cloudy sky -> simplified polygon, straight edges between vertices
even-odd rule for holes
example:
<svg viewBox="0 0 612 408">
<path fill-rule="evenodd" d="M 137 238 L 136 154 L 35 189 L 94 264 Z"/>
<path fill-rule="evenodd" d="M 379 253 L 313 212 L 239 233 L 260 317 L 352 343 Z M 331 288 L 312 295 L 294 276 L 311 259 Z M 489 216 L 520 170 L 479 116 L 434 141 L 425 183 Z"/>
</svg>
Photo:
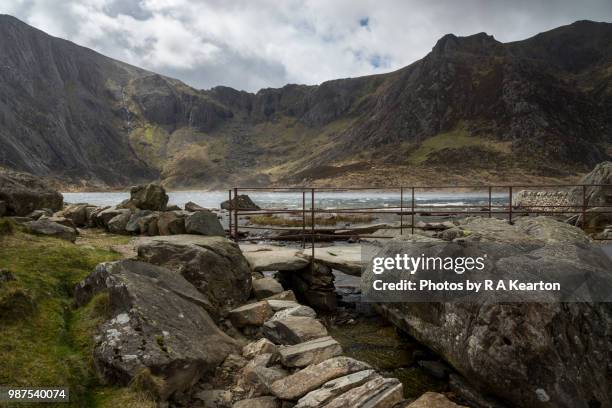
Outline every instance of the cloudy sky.
<svg viewBox="0 0 612 408">
<path fill-rule="evenodd" d="M 225 85 L 250 91 L 292 83 L 315 84 L 330 79 L 386 72 L 402 67 L 424 56 L 441 36 L 447 33 L 466 35 L 484 31 L 504 42 L 523 39 L 543 31 L 581 19 L 612 22 L 612 0 L 328 0 L 0 0 L 0 13 L 12 15 L 50 34 L 70 40 L 120 60 L 180 79 L 197 88 L 209 88 L 216 85 Z"/>
</svg>

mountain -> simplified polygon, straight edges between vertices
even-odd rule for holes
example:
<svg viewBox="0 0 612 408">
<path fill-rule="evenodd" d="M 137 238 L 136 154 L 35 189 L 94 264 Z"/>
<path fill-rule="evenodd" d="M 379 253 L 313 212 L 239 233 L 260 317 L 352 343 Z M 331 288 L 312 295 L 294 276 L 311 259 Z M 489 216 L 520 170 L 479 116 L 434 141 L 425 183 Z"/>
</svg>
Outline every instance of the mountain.
<svg viewBox="0 0 612 408">
<path fill-rule="evenodd" d="M 121 187 L 142 181 L 160 179 L 169 187 L 227 187 L 237 184 L 394 185 L 417 182 L 433 184 L 491 181 L 522 181 L 571 179 L 612 155 L 612 24 L 581 21 L 512 43 L 501 43 L 485 33 L 460 38 L 449 33 L 438 41 L 427 56 L 403 69 L 386 74 L 329 81 L 317 86 L 292 85 L 250 93 L 223 87 L 199 91 L 177 80 L 125 64 L 37 30 L 12 17 L 0 15 L 0 165 L 49 177 L 76 188 Z"/>
</svg>

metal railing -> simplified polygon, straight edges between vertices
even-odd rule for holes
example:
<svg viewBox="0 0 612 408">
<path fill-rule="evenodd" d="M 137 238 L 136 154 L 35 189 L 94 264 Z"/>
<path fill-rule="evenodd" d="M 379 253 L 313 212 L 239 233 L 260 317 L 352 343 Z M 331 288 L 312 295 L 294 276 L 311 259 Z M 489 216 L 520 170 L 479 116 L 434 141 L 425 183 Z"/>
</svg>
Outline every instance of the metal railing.
<svg viewBox="0 0 612 408">
<path fill-rule="evenodd" d="M 242 240 L 240 230 L 261 230 L 290 232 L 274 238 L 281 240 L 301 240 L 304 247 L 310 240 L 314 252 L 315 242 L 323 239 L 368 238 L 392 238 L 396 236 L 373 235 L 358 232 L 367 230 L 367 227 L 351 228 L 316 228 L 316 214 L 378 214 L 395 215 L 399 217 L 399 226 L 386 226 L 385 229 L 398 229 L 401 236 L 407 229 L 413 234 L 418 227 L 415 222 L 416 217 L 445 217 L 476 215 L 492 217 L 501 217 L 511 223 L 516 215 L 578 215 L 583 229 L 588 225 L 586 218 L 600 214 L 612 214 L 612 205 L 589 205 L 587 195 L 588 188 L 605 187 L 612 189 L 612 184 L 563 184 L 559 185 L 479 185 L 416 186 L 391 188 L 366 187 L 348 188 L 317 187 L 236 187 L 229 190 L 229 236 L 236 241 Z M 397 194 L 399 198 L 397 206 L 334 208 L 316 208 L 316 194 L 324 192 L 354 192 L 356 191 L 374 191 Z M 244 209 L 234 205 L 234 199 L 241 194 L 261 192 L 290 193 L 301 194 L 301 208 L 294 209 L 284 208 Z M 549 190 L 567 192 L 578 189 L 582 189 L 582 204 L 560 203 L 527 205 L 523 207 L 513 205 L 514 194 L 519 189 L 534 191 L 545 191 Z M 484 204 L 464 204 L 436 206 L 419 203 L 416 195 L 421 192 L 438 193 L 450 189 L 452 194 L 462 194 L 458 191 L 473 191 L 484 192 Z M 301 227 L 291 227 L 240 225 L 240 217 L 271 215 L 279 214 L 301 216 Z M 251 236 L 243 239 L 254 240 L 259 238 Z M 604 210 L 589 211 L 602 206 Z M 343 230 L 342 235 L 334 232 L 338 230 Z M 411 221 L 406 225 L 406 216 Z M 263 240 L 271 237 L 258 237 Z"/>
</svg>

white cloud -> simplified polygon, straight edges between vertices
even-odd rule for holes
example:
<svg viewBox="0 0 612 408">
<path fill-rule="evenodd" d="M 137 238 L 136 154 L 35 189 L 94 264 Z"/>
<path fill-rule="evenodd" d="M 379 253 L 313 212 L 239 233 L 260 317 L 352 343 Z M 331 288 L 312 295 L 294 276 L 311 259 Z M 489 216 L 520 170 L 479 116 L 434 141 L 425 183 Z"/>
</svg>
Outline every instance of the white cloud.
<svg viewBox="0 0 612 408">
<path fill-rule="evenodd" d="M 329 79 L 385 72 L 400 68 L 424 56 L 441 36 L 450 32 L 463 36 L 485 31 L 502 41 L 518 40 L 548 29 L 580 19 L 612 20 L 612 7 L 608 0 L 593 0 L 586 2 L 538 0 L 497 1 L 487 0 L 442 1 L 414 0 L 369 1 L 365 0 L 263 0 L 255 1 L 191 0 L 4 0 L 0 5 L 0 12 L 13 15 L 53 35 L 65 38 L 115 58 L 158 72 L 179 78 L 196 87 L 206 88 L 220 84 L 253 91 L 263 87 L 275 87 L 290 83 L 316 84 Z"/>
</svg>

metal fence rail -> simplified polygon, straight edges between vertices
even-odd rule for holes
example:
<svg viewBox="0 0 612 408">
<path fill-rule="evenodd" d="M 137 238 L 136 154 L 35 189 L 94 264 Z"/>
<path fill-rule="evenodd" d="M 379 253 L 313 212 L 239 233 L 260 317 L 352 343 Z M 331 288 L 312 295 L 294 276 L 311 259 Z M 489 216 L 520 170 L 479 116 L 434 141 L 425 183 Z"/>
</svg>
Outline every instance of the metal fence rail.
<svg viewBox="0 0 612 408">
<path fill-rule="evenodd" d="M 315 242 L 322 239 L 355 237 L 362 238 L 392 238 L 392 236 L 375 236 L 365 233 L 358 233 L 365 228 L 337 228 L 331 229 L 316 227 L 316 214 L 379 214 L 396 215 L 399 219 L 399 226 L 390 226 L 385 229 L 398 229 L 401 236 L 408 230 L 413 234 L 416 227 L 415 216 L 461 216 L 476 215 L 492 217 L 502 217 L 511 223 L 516 215 L 580 215 L 580 226 L 584 229 L 588 224 L 586 218 L 603 214 L 612 214 L 612 205 L 589 205 L 587 197 L 587 189 L 601 187 L 612 189 L 612 184 L 581 184 L 575 185 L 563 184 L 561 185 L 490 185 L 416 186 L 391 188 L 361 187 L 354 188 L 308 187 L 235 187 L 228 192 L 230 206 L 229 211 L 229 236 L 236 241 L 242 240 L 240 230 L 264 230 L 294 232 L 278 239 L 301 239 L 304 247 L 307 241 L 311 242 L 314 257 Z M 316 208 L 316 193 L 343 192 L 354 192 L 356 191 L 377 191 L 397 194 L 399 198 L 399 205 L 390 207 Z M 242 209 L 234 205 L 234 198 L 250 192 L 294 193 L 301 194 L 301 208 L 293 209 L 282 208 Z M 582 204 L 537 204 L 520 207 L 513 206 L 513 198 L 518 189 L 540 191 L 552 189 L 559 191 L 573 189 L 582 189 Z M 445 205 L 433 210 L 432 205 L 417 203 L 417 192 L 438 192 L 451 189 L 453 194 L 460 194 L 456 190 L 470 190 L 485 193 L 484 197 L 489 199 L 483 205 L 467 204 Z M 262 226 L 240 225 L 240 217 L 259 215 L 277 215 L 275 214 L 296 215 L 301 218 L 301 226 L 295 227 Z M 501 204 L 494 203 L 493 192 L 502 191 L 496 198 L 502 198 L 508 202 Z M 330 233 L 339 229 L 347 233 L 341 234 Z"/>
</svg>

